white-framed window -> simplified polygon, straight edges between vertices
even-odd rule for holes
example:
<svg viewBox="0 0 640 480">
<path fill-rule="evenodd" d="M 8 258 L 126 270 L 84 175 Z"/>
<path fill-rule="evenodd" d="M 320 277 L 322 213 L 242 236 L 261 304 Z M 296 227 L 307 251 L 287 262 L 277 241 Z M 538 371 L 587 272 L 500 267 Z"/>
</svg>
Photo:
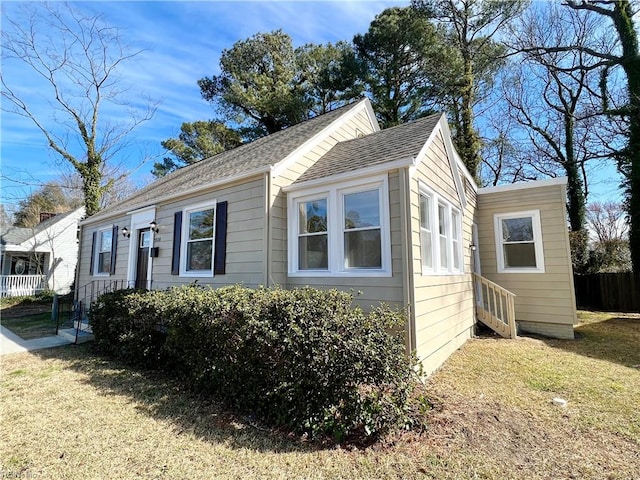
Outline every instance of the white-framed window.
<svg viewBox="0 0 640 480">
<path fill-rule="evenodd" d="M 365 190 L 357 189 L 351 189 L 341 192 L 342 236 L 342 252 L 343 266 L 345 270 L 354 269 L 382 269 L 382 232 L 381 219 L 382 215 L 381 208 L 381 188 L 377 187 Z"/>
<path fill-rule="evenodd" d="M 301 200 L 297 203 L 298 209 L 298 270 L 328 270 L 328 226 L 327 222 L 328 214 L 328 199 L 325 197 L 318 197 Z"/>
<path fill-rule="evenodd" d="M 435 274 L 456 274 L 463 273 L 462 228 L 460 211 L 449 202 L 421 183 L 419 184 L 420 236 L 420 245 L 422 268 L 422 275 Z"/>
<path fill-rule="evenodd" d="M 544 273 L 545 269 L 540 216 L 539 209 L 530 211 L 514 212 L 494 215 L 494 228 L 496 244 L 497 267 L 498 273 Z"/>
<path fill-rule="evenodd" d="M 181 255 L 180 264 L 180 276 L 213 277 L 215 239 L 215 228 L 216 202 L 213 201 L 188 207 L 183 210 Z"/>
<path fill-rule="evenodd" d="M 423 272 L 428 271 L 433 271 L 434 266 L 433 259 L 433 251 L 434 247 L 433 238 L 432 211 L 432 197 L 425 193 L 420 193 L 420 202 L 419 206 L 420 210 L 420 232 L 421 254 Z"/>
<path fill-rule="evenodd" d="M 390 230 L 387 175 L 367 179 L 289 193 L 288 201 L 289 221 L 289 276 L 391 276 Z"/>
<path fill-rule="evenodd" d="M 451 211 L 451 239 L 453 263 L 453 270 L 457 272 L 462 271 L 462 253 L 461 240 L 462 236 L 461 227 L 461 217 L 459 212 L 452 208 Z"/>
<path fill-rule="evenodd" d="M 112 257 L 113 233 L 112 227 L 108 229 L 103 229 L 98 231 L 96 240 L 94 266 L 94 275 L 109 275 L 112 269 L 111 263 Z"/>
</svg>

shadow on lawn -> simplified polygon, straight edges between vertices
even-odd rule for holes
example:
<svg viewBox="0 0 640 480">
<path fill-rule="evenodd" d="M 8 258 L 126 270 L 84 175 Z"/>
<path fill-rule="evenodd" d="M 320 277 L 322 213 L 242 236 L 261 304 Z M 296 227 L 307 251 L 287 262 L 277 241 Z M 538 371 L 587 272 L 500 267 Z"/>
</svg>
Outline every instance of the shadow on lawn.
<svg viewBox="0 0 640 480">
<path fill-rule="evenodd" d="M 593 322 L 584 322 L 575 327 L 576 340 L 562 340 L 543 338 L 542 340 L 551 347 L 558 348 L 588 357 L 612 362 L 635 369 L 640 368 L 640 316 L 624 316 L 613 313 L 608 320 Z"/>
<path fill-rule="evenodd" d="M 92 343 L 83 345 L 43 350 L 32 352 L 44 360 L 57 359 L 67 362 L 66 368 L 74 370 L 86 376 L 86 382 L 97 389 L 104 395 L 122 395 L 130 397 L 137 404 L 135 408 L 154 419 L 172 422 L 175 427 L 175 435 L 191 434 L 212 443 L 225 443 L 236 448 L 244 448 L 264 452 L 280 453 L 313 451 L 322 448 L 322 444 L 306 443 L 297 436 L 288 436 L 286 432 L 268 429 L 254 423 L 248 418 L 235 415 L 211 398 L 186 389 L 180 382 L 161 372 L 139 369 L 102 356 L 93 348 Z"/>
</svg>

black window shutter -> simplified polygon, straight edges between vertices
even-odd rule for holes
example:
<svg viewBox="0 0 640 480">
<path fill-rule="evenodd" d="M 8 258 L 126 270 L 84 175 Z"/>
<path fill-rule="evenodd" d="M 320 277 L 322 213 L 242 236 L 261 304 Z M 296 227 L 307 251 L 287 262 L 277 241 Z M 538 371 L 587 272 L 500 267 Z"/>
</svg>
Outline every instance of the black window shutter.
<svg viewBox="0 0 640 480">
<path fill-rule="evenodd" d="M 215 250 L 214 265 L 214 274 L 225 274 L 226 252 L 226 242 L 227 220 L 227 211 L 228 201 L 217 203 L 216 210 Z"/>
<path fill-rule="evenodd" d="M 180 269 L 180 253 L 181 241 L 182 219 L 182 210 L 174 213 L 173 245 L 172 262 L 171 275 L 179 275 Z"/>
<path fill-rule="evenodd" d="M 117 247 L 118 233 L 119 227 L 114 224 L 112 231 L 112 236 L 111 257 L 110 274 L 115 274 L 116 262 Z"/>
<path fill-rule="evenodd" d="M 92 237 L 91 255 L 90 260 L 90 267 L 89 271 L 91 275 L 92 274 L 94 273 L 94 263 L 95 257 L 94 259 L 95 254 L 95 250 L 97 237 L 97 232 L 93 232 Z"/>
</svg>

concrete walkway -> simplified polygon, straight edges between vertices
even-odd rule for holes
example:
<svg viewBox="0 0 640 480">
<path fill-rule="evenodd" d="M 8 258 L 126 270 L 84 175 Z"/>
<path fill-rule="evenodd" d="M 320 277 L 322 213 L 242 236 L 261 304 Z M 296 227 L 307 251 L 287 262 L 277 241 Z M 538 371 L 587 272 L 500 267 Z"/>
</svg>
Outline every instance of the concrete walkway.
<svg viewBox="0 0 640 480">
<path fill-rule="evenodd" d="M 29 340 L 25 340 L 4 327 L 0 326 L 0 355 L 23 352 L 72 344 L 74 341 L 75 337 L 68 335 L 61 335 L 38 338 Z"/>
</svg>

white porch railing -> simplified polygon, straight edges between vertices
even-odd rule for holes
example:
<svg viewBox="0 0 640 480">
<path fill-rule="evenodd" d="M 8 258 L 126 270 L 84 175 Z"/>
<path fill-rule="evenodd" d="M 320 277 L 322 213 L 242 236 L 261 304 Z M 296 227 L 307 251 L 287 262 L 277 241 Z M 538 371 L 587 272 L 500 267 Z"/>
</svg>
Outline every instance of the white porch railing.
<svg viewBox="0 0 640 480">
<path fill-rule="evenodd" d="M 27 296 L 34 295 L 46 289 L 47 284 L 45 275 L 4 275 L 0 277 L 0 296 L 4 297 Z"/>
</svg>

